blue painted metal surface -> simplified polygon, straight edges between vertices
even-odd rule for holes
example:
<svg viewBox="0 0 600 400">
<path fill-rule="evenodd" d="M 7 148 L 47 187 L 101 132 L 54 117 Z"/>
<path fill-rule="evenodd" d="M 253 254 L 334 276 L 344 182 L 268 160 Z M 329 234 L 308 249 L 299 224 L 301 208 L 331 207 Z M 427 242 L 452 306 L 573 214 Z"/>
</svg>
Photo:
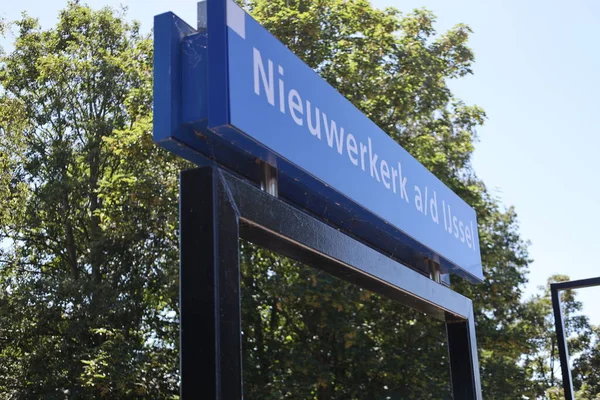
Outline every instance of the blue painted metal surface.
<svg viewBox="0 0 600 400">
<path fill-rule="evenodd" d="M 254 181 L 259 179 L 257 160 L 267 161 L 279 170 L 279 194 L 368 242 L 389 250 L 393 256 L 408 263 L 427 257 L 440 263 L 442 272 L 453 272 L 476 283 L 483 279 L 476 216 L 471 208 L 258 23 L 230 0 L 208 0 L 208 32 L 197 32 L 171 13 L 155 16 L 155 70 L 154 139 L 158 144 L 200 165 L 221 164 Z"/>
</svg>

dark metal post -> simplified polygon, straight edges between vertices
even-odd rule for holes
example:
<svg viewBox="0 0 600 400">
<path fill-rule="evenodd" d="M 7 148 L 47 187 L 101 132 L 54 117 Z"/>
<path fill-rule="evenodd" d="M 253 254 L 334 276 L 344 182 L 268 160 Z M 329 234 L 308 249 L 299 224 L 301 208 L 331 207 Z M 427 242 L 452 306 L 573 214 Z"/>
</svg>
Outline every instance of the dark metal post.
<svg viewBox="0 0 600 400">
<path fill-rule="evenodd" d="M 477 349 L 472 304 L 469 318 L 465 320 L 458 320 L 450 316 L 447 320 L 446 324 L 453 395 L 453 399 L 470 400 L 478 400 L 482 398 Z"/>
<path fill-rule="evenodd" d="M 557 287 L 551 284 L 551 295 L 553 308 L 554 312 L 555 326 L 557 337 L 557 344 L 559 351 L 559 355 L 563 380 L 564 395 L 566 400 L 574 400 L 572 378 L 569 363 L 569 356 L 567 344 L 567 339 L 561 307 L 560 293 Z"/>
<path fill-rule="evenodd" d="M 180 188 L 180 295 L 181 335 L 180 339 L 181 397 L 185 400 L 200 399 L 225 400 L 242 398 L 240 275 L 239 266 L 239 231 L 238 216 L 224 189 L 219 170 L 210 168 L 203 168 L 181 172 Z"/>
</svg>

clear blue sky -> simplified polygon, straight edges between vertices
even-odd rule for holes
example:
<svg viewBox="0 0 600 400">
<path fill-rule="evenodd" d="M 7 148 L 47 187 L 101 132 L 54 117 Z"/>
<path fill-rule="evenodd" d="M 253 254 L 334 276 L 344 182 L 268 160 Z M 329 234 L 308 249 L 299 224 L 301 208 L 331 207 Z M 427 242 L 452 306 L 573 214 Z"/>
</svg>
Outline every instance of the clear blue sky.
<svg viewBox="0 0 600 400">
<path fill-rule="evenodd" d="M 438 16 L 438 31 L 443 31 L 457 23 L 466 23 L 475 30 L 470 43 L 476 54 L 475 75 L 452 83 L 455 93 L 468 103 L 483 106 L 490 120 L 479 131 L 481 140 L 476 149 L 474 165 L 478 174 L 506 205 L 515 205 L 520 219 L 522 236 L 532 241 L 530 249 L 533 258 L 527 291 L 530 295 L 554 273 L 567 274 L 573 279 L 600 276 L 595 253 L 600 247 L 599 185 L 600 159 L 596 154 L 600 143 L 600 131 L 596 119 L 600 86 L 600 59 L 597 40 L 600 21 L 600 2 L 593 0 L 573 0 L 569 2 L 554 0 L 486 0 L 373 0 L 376 7 L 394 6 L 405 12 L 417 7 L 427 7 Z M 92 7 L 127 5 L 129 18 L 140 20 L 145 31 L 151 29 L 153 15 L 171 10 L 195 26 L 196 7 L 194 0 L 87 0 Z M 23 10 L 38 18 L 46 28 L 56 21 L 58 10 L 66 4 L 66 0 L 22 0 L 3 2 L 0 14 L 10 20 L 16 19 Z M 600 292 L 598 288 L 579 291 L 586 311 L 594 323 L 600 324 L 600 307 L 594 307 Z"/>
</svg>

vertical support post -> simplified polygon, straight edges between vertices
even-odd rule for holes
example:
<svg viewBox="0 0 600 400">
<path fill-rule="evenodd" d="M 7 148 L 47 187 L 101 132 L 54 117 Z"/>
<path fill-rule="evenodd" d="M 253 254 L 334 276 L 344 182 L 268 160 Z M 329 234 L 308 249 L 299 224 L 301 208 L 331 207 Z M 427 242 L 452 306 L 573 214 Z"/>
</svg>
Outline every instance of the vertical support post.
<svg viewBox="0 0 600 400">
<path fill-rule="evenodd" d="M 180 348 L 181 397 L 185 400 L 200 399 L 242 399 L 241 309 L 239 255 L 239 227 L 237 211 L 229 199 L 225 185 L 218 170 L 213 168 L 201 168 L 182 172 L 180 178 Z"/>
<path fill-rule="evenodd" d="M 567 344 L 566 329 L 565 331 L 564 320 L 561 307 L 560 292 L 558 288 L 551 284 L 551 295 L 553 308 L 555 319 L 555 327 L 557 335 L 557 344 L 558 348 L 563 380 L 564 395 L 566 400 L 573 400 L 574 398 L 572 378 L 569 363 L 569 356 Z"/>
<path fill-rule="evenodd" d="M 197 30 L 206 32 L 208 23 L 207 19 L 207 9 L 206 0 L 200 0 L 197 4 Z"/>
<path fill-rule="evenodd" d="M 430 279 L 431 279 L 437 283 L 441 283 L 441 277 L 440 268 L 439 264 L 433 261 L 433 260 L 428 259 L 426 260 L 427 262 L 429 267 L 430 275 Z"/>
<path fill-rule="evenodd" d="M 450 287 L 451 282 L 450 281 L 450 273 L 442 273 L 440 267 L 439 260 L 433 260 L 426 257 L 425 262 L 429 270 L 430 279 L 447 287 Z"/>
<path fill-rule="evenodd" d="M 261 161 L 261 190 L 262 190 L 275 197 L 278 197 L 278 181 L 277 170 L 266 162 Z"/>
<path fill-rule="evenodd" d="M 470 304 L 471 311 L 468 319 L 464 320 L 447 320 L 446 325 L 448 341 L 449 356 L 453 396 L 454 399 L 468 400 L 481 400 L 482 398 L 477 349 L 473 309 Z"/>
</svg>

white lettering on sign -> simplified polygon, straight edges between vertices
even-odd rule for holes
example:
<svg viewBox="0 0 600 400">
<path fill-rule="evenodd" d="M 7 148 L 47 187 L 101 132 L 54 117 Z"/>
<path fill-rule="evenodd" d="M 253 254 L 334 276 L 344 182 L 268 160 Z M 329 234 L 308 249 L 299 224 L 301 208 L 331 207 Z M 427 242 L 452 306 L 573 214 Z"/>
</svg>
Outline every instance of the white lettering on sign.
<svg viewBox="0 0 600 400">
<path fill-rule="evenodd" d="M 359 140 L 343 126 L 307 99 L 303 99 L 299 90 L 285 87 L 283 66 L 277 64 L 277 77 L 275 75 L 275 64 L 271 59 L 264 60 L 259 49 L 253 47 L 254 92 L 257 96 L 265 98 L 268 103 L 284 114 L 288 113 L 294 122 L 300 126 L 306 126 L 308 132 L 317 139 L 322 140 L 335 152 L 348 158 L 349 162 L 369 175 L 386 189 L 399 196 L 404 204 L 413 204 L 416 210 L 441 227 L 438 196 L 435 190 L 430 190 L 429 186 L 408 185 L 408 177 L 403 174 L 401 162 L 393 163 L 381 158 L 374 147 L 371 137 L 367 137 L 366 144 Z M 472 221 L 462 221 L 457 216 L 452 214 L 451 206 L 441 199 L 441 215 L 445 231 L 470 249 L 476 251 L 475 234 Z M 409 197 L 407 188 L 411 188 L 413 196 Z M 275 87 L 275 78 L 277 79 L 277 91 Z"/>
</svg>

